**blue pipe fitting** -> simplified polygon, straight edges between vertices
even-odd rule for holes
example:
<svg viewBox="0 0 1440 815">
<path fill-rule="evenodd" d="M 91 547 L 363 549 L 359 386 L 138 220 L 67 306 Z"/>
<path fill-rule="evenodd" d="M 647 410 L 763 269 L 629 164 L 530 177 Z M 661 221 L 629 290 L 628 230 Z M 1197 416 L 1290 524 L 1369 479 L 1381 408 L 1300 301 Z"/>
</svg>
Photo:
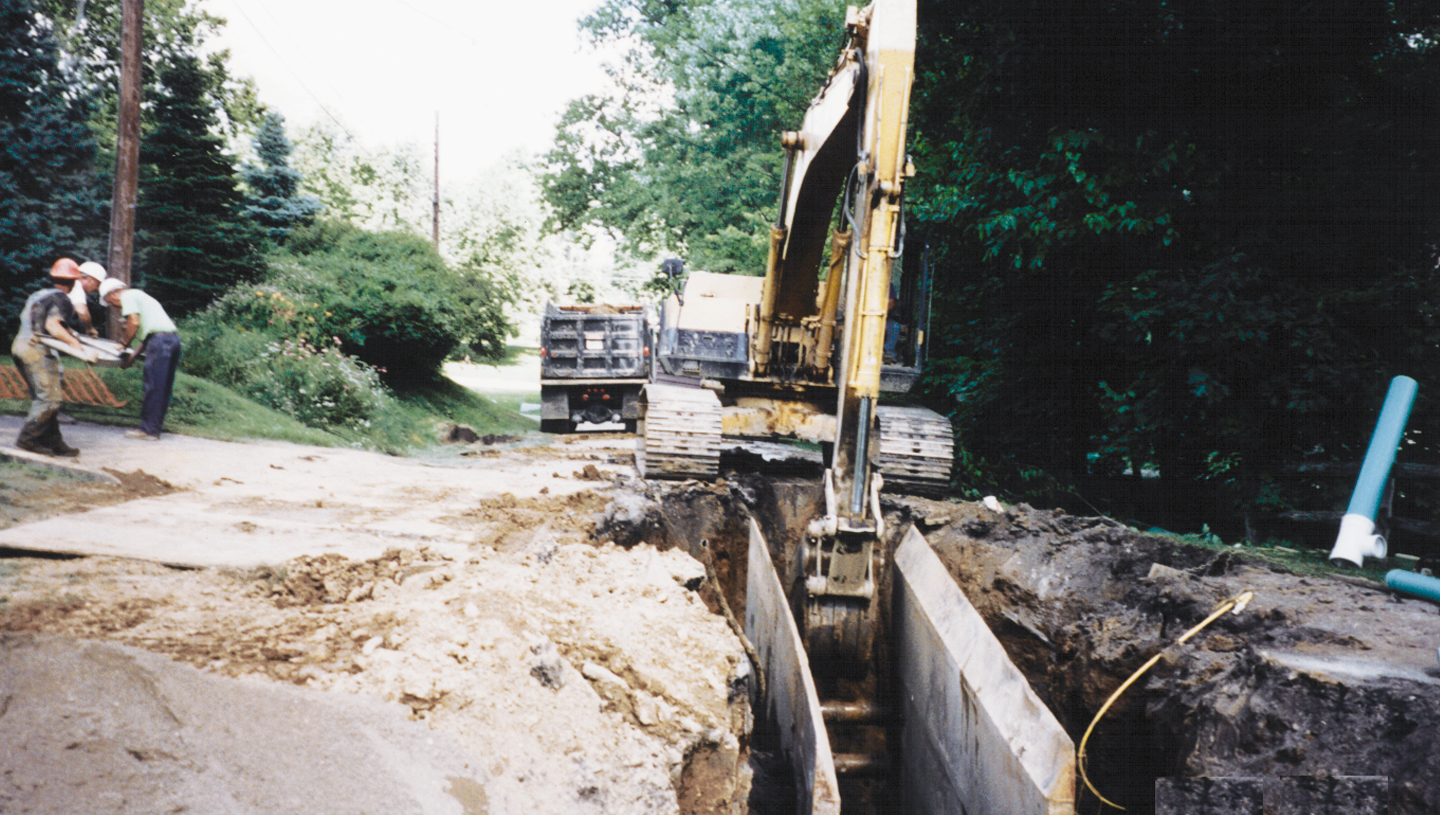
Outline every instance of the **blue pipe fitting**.
<svg viewBox="0 0 1440 815">
<path fill-rule="evenodd" d="M 1383 537 L 1375 533 L 1375 520 L 1418 388 L 1415 379 L 1398 375 L 1392 380 L 1349 504 L 1329 559 L 1336 566 L 1351 565 L 1362 566 L 1365 556 L 1383 558 L 1386 553 L 1386 543 Z"/>
</svg>

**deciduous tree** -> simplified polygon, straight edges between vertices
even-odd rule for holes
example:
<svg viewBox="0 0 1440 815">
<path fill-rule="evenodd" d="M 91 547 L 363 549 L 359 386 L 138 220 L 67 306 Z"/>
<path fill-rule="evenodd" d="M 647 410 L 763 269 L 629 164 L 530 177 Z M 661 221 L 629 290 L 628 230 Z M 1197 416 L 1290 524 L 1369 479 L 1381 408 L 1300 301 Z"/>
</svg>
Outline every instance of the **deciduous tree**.
<svg viewBox="0 0 1440 815">
<path fill-rule="evenodd" d="M 612 67 L 614 92 L 573 101 L 559 125 L 555 148 L 548 154 L 542 180 L 545 197 L 561 227 L 600 226 L 623 238 L 630 250 L 641 257 L 667 251 L 682 254 L 694 269 L 762 273 L 770 223 L 774 216 L 783 157 L 779 134 L 797 125 L 828 69 L 843 31 L 843 5 L 819 0 L 785 0 L 779 3 L 745 0 L 723 3 L 610 0 L 581 24 L 598 44 L 631 44 L 623 63 Z"/>
<path fill-rule="evenodd" d="M 1433 276 L 1440 204 L 1440 132 L 1433 117 L 1440 92 L 1437 9 L 1426 2 L 1321 2 L 1258 4 L 1233 0 L 1181 0 L 1160 5 L 1111 0 L 1071 3 L 924 0 L 914 116 L 921 176 L 911 200 L 947 267 L 937 348 L 948 360 L 939 387 L 966 398 L 967 444 L 990 464 L 992 476 L 1042 471 L 1068 484 L 1088 472 L 1137 472 L 1150 465 L 1178 483 L 1233 480 L 1240 495 L 1277 462 L 1311 454 L 1355 460 L 1387 378 L 1400 372 L 1424 378 L 1438 372 Z M 1437 418 L 1422 404 L 1413 422 L 1433 435 Z"/>
</svg>

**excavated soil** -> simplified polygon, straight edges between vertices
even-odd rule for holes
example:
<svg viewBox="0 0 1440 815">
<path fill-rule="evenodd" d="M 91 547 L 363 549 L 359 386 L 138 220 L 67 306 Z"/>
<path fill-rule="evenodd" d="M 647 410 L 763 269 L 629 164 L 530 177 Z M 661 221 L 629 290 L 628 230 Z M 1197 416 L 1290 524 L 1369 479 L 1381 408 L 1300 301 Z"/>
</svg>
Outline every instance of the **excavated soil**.
<svg viewBox="0 0 1440 815">
<path fill-rule="evenodd" d="M 360 561 L 337 554 L 301 557 L 259 568 L 176 569 L 146 560 L 15 556 L 0 562 L 0 812 L 58 813 L 248 812 L 320 813 L 743 813 L 750 797 L 748 663 L 731 627 L 700 598 L 705 567 L 681 551 L 628 542 L 623 547 L 593 534 L 597 517 L 612 500 L 608 456 L 565 444 L 506 449 L 485 464 L 553 462 L 555 485 L 581 479 L 595 486 L 466 500 L 394 483 L 434 508 L 433 520 L 473 542 L 463 556 L 414 545 Z M 168 491 L 170 487 L 139 472 L 108 485 L 18 471 L 0 476 L 20 522 Z M 284 493 L 238 499 L 226 492 L 215 508 L 279 523 L 294 515 L 341 525 L 379 509 L 342 498 L 298 501 Z M 390 719 L 409 720 L 432 735 L 419 755 L 445 749 L 423 767 L 407 756 L 416 737 Z M 257 682 L 307 695 L 255 695 Z M 329 745 L 358 739 L 369 757 L 353 754 Z M 122 710 L 108 683 L 136 690 Z M 336 707 L 337 699 L 370 700 L 386 708 Z M 433 790 L 421 783 L 449 765 Z M 226 455 L 247 456 L 252 448 L 237 445 Z"/>
<path fill-rule="evenodd" d="M 453 799 L 468 812 L 780 812 L 791 798 L 778 763 L 750 760 L 749 663 L 723 616 L 711 568 L 735 617 L 743 619 L 747 517 L 759 520 L 782 576 L 795 574 L 795 534 L 821 500 L 813 480 L 730 475 L 715 484 L 663 484 L 636 479 L 620 454 L 570 453 L 563 444 L 484 453 L 497 464 L 516 457 L 544 463 L 557 482 L 593 482 L 593 488 L 522 495 L 505 493 L 460 505 L 426 494 L 445 509 L 434 520 L 475 540 L 464 557 L 407 547 L 373 558 L 305 557 L 258 569 L 178 570 L 134 560 L 9 558 L 0 565 L 0 651 L 13 656 L 48 641 L 113 643 L 165 657 L 216 681 L 240 678 L 385 701 L 475 759 Z M 1016 506 L 996 512 L 977 504 L 890 498 L 884 504 L 892 532 L 914 521 L 1076 743 L 1105 699 L 1152 655 L 1163 657 L 1100 721 L 1087 747 L 1089 779 L 1106 797 L 1138 813 L 1152 812 L 1157 777 L 1389 775 L 1396 815 L 1440 812 L 1439 608 L 1366 581 L 1294 570 L 1237 548 L 1192 545 L 1106 521 Z M 0 478 L 11 522 L 128 499 L 127 490 L 172 488 L 140 470 L 115 485 Z M 0 779 L 0 810 L 50 812 L 37 790 L 65 785 L 59 769 L 12 763 Z M 122 756 L 91 767 L 135 803 L 87 811 L 159 812 Z M 1223 601 L 1248 589 L 1255 595 L 1243 613 L 1224 616 L 1182 647 L 1173 642 Z M 27 741 L 33 755 L 64 755 L 89 742 L 60 727 L 50 754 Z M 0 742 L 15 740 L 16 707 L 0 703 Z M 297 510 L 275 495 L 263 509 L 276 518 Z M 286 771 L 305 775 L 311 759 L 287 758 Z M 0 677 L 0 700 L 25 698 Z M 347 811 L 277 806 L 233 811 Z M 1096 811 L 1099 802 L 1082 790 L 1079 811 Z M 359 800 L 349 812 L 379 811 Z M 338 515 L 359 510 L 337 500 Z"/>
<path fill-rule="evenodd" d="M 1153 813 L 1155 780 L 1164 777 L 1385 775 L 1392 779 L 1393 815 L 1440 813 L 1440 775 L 1434 771 L 1440 750 L 1440 606 L 1394 593 L 1374 581 L 1312 569 L 1306 575 L 1240 548 L 1189 544 L 1176 538 L 1146 534 L 1110 521 L 1018 506 L 994 512 L 980 504 L 891 498 L 884 502 L 892 546 L 903 529 L 915 522 L 1077 746 L 1105 699 L 1153 655 L 1164 656 L 1101 720 L 1087 744 L 1088 777 L 1102 795 L 1136 813 Z M 781 574 L 794 576 L 788 533 L 819 506 L 813 482 L 731 475 L 715 485 L 628 482 L 599 524 L 617 540 L 683 547 L 705 539 L 732 607 L 743 609 L 747 516 L 759 520 Z M 1223 616 L 1182 647 L 1172 643 L 1222 603 L 1248 589 L 1255 595 L 1243 613 Z M 1076 811 L 1095 812 L 1101 805 L 1082 784 Z M 886 694 L 885 676 L 864 693 Z M 881 580 L 882 612 L 889 581 Z"/>
<path fill-rule="evenodd" d="M 1086 747 L 1089 778 L 1102 795 L 1136 813 L 1152 812 L 1156 777 L 1389 775 L 1395 815 L 1440 813 L 1440 667 L 1440 609 L 1433 603 L 1387 591 L 1382 584 L 1323 573 L 1306 575 L 1233 547 L 1187 545 L 1169 537 L 1143 534 L 1102 518 L 1086 518 L 1020 506 L 994 513 L 980 505 L 910 500 L 900 507 L 903 516 L 917 520 L 939 556 L 1077 745 L 1095 713 L 1120 684 L 1158 652 L 1163 658 L 1106 713 Z M 1182 646 L 1168 647 L 1222 603 L 1248 589 L 1255 597 L 1240 614 L 1226 614 Z M 1099 802 L 1085 791 L 1077 809 L 1092 812 Z"/>
</svg>

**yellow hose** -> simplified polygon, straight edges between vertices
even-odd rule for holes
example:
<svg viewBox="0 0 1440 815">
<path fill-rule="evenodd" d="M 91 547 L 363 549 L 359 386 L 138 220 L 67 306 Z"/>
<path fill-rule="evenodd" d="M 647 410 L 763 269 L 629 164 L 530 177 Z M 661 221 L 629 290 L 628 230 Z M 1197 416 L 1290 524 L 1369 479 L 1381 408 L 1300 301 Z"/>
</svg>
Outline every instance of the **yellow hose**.
<svg viewBox="0 0 1440 815">
<path fill-rule="evenodd" d="M 1121 811 L 1125 808 L 1106 799 L 1090 782 L 1085 769 L 1086 745 L 1091 734 L 1100 720 L 1119 697 L 1165 654 L 1167 647 L 1151 658 L 1114 691 L 1099 710 L 1085 732 L 1077 750 L 1077 763 L 1082 780 L 1087 788 L 1103 803 Z M 1222 603 L 1206 618 L 1183 634 L 1173 645 L 1183 644 L 1228 611 L 1238 614 L 1242 612 L 1254 596 L 1253 591 L 1248 590 Z"/>
</svg>

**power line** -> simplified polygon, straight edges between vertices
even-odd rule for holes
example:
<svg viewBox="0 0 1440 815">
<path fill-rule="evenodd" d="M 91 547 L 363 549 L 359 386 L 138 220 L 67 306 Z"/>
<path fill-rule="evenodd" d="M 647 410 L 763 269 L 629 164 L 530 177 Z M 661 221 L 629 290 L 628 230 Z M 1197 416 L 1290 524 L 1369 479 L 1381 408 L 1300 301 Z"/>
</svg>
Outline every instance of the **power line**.
<svg viewBox="0 0 1440 815">
<path fill-rule="evenodd" d="M 349 103 L 344 95 L 329 79 L 323 67 L 310 60 L 309 50 L 291 38 L 285 25 L 261 0 L 254 0 L 270 19 L 275 22 L 285 38 L 320 77 L 342 102 Z"/>
<path fill-rule="evenodd" d="M 398 4 L 410 9 L 438 23 L 445 32 L 467 40 L 478 48 L 481 44 L 478 39 L 462 32 L 462 27 L 415 6 L 404 0 L 392 0 Z"/>
<path fill-rule="evenodd" d="M 352 140 L 358 139 L 343 122 L 333 114 L 297 73 L 281 53 L 270 41 L 264 33 L 240 4 L 239 0 L 234 0 L 234 7 L 249 24 L 259 37 L 274 54 L 296 82 L 324 113 Z M 337 89 L 336 94 L 340 95 Z"/>
</svg>

